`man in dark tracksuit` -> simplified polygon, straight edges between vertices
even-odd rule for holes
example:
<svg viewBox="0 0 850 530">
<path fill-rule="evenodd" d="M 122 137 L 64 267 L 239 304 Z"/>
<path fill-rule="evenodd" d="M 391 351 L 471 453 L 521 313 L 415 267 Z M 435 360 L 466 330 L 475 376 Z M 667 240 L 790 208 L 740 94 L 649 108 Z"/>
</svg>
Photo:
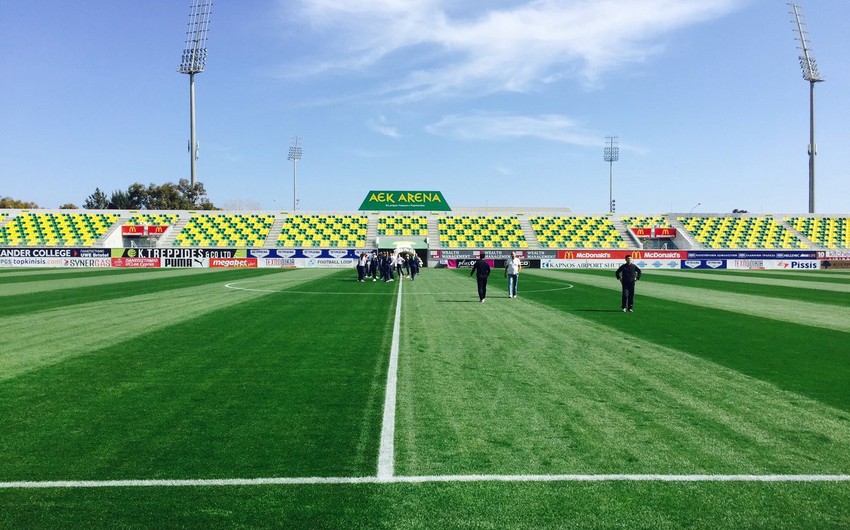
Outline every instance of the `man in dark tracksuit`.
<svg viewBox="0 0 850 530">
<path fill-rule="evenodd" d="M 631 256 L 625 256 L 625 263 L 618 268 L 616 272 L 616 278 L 622 283 L 622 312 L 632 312 L 633 310 L 635 283 L 641 278 L 641 269 L 631 262 Z"/>
<path fill-rule="evenodd" d="M 481 303 L 485 302 L 486 296 L 486 291 L 488 278 L 491 271 L 489 264 L 485 260 L 485 253 L 481 252 L 480 257 L 473 265 L 470 275 L 476 274 L 476 276 L 478 287 L 478 294 Z"/>
</svg>

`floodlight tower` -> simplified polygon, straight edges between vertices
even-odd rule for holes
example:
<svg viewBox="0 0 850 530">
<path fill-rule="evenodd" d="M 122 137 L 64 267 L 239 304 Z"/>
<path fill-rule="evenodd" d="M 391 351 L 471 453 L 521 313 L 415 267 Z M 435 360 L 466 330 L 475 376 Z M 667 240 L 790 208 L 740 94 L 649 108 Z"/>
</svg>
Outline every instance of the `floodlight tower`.
<svg viewBox="0 0 850 530">
<path fill-rule="evenodd" d="M 298 211 L 297 186 L 297 165 L 302 157 L 302 147 L 300 143 L 300 136 L 294 136 L 288 154 L 288 160 L 293 161 L 293 210 Z"/>
<path fill-rule="evenodd" d="M 810 139 L 808 147 L 809 163 L 809 213 L 815 213 L 815 164 L 816 148 L 814 132 L 814 89 L 815 83 L 823 81 L 819 73 L 816 61 L 812 54 L 811 46 L 799 6 L 790 2 L 791 12 L 802 54 L 799 57 L 803 78 L 810 83 Z"/>
<path fill-rule="evenodd" d="M 190 82 L 190 138 L 188 146 L 190 157 L 191 184 L 194 185 L 196 180 L 196 162 L 198 158 L 198 143 L 196 138 L 195 119 L 194 75 L 203 72 L 207 55 L 206 44 L 211 12 L 212 0 L 191 0 L 185 46 L 178 72 L 182 74 L 188 74 Z"/>
<path fill-rule="evenodd" d="M 613 195 L 613 162 L 618 161 L 619 157 L 618 136 L 606 136 L 606 145 L 604 149 L 604 161 L 609 162 L 609 204 L 608 202 L 609 212 L 613 213 L 615 209 Z"/>
</svg>

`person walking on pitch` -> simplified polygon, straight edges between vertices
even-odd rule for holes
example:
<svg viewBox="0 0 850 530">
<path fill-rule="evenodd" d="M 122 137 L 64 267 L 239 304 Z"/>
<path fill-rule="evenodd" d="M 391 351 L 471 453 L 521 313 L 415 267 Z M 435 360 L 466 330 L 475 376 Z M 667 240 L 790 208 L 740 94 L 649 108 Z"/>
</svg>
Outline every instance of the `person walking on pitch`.
<svg viewBox="0 0 850 530">
<path fill-rule="evenodd" d="M 485 253 L 481 252 L 479 259 L 473 264 L 470 276 L 474 274 L 476 275 L 479 299 L 481 303 L 485 302 L 488 277 L 491 271 L 490 265 L 488 263 L 485 259 Z"/>
<path fill-rule="evenodd" d="M 512 251 L 510 259 L 506 260 L 505 276 L 508 280 L 508 290 L 509 298 L 516 298 L 517 294 L 517 290 L 518 276 L 522 268 L 521 261 L 516 255 L 516 251 Z"/>
<path fill-rule="evenodd" d="M 625 263 L 618 268 L 616 272 L 616 278 L 622 283 L 622 299 L 621 306 L 623 312 L 633 312 L 635 285 L 636 281 L 640 280 L 641 274 L 641 269 L 631 262 L 631 256 L 625 256 Z"/>
</svg>

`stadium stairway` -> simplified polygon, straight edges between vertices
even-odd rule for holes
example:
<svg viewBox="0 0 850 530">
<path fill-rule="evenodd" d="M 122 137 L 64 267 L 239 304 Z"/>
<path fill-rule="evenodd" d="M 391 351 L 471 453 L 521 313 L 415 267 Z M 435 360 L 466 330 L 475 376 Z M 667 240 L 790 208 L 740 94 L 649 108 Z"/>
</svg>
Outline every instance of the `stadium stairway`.
<svg viewBox="0 0 850 530">
<path fill-rule="evenodd" d="M 160 241 L 158 245 L 159 247 L 163 248 L 172 246 L 177 236 L 188 223 L 191 218 L 192 214 L 186 215 L 181 214 L 178 220 Z"/>
<path fill-rule="evenodd" d="M 540 249 L 540 243 L 535 232 L 532 227 L 530 222 L 527 216 L 523 215 L 517 216 L 524 235 L 529 249 Z"/>
<path fill-rule="evenodd" d="M 366 249 L 376 249 L 376 242 L 378 235 L 377 229 L 378 225 L 378 221 L 379 215 L 375 213 L 370 213 L 372 214 L 368 214 L 368 221 L 366 235 Z"/>
<path fill-rule="evenodd" d="M 814 249 L 823 248 L 818 244 L 809 239 L 806 235 L 799 231 L 794 228 L 789 222 L 785 221 L 784 216 L 775 216 L 774 219 L 775 221 L 785 228 L 802 242 L 807 245 L 809 249 Z"/>
<path fill-rule="evenodd" d="M 432 215 L 428 217 L 427 227 L 428 225 L 428 236 L 427 240 L 429 249 L 440 249 L 441 247 L 440 241 L 439 224 L 439 217 L 435 215 Z"/>
<path fill-rule="evenodd" d="M 642 248 L 642 244 L 634 237 L 632 237 L 630 230 L 623 224 L 621 216 L 611 216 L 610 221 L 623 240 L 629 244 L 629 248 Z"/>
<path fill-rule="evenodd" d="M 288 216 L 285 214 L 281 216 L 275 216 L 275 220 L 265 240 L 264 245 L 265 248 L 275 248 Z"/>
<path fill-rule="evenodd" d="M 101 247 L 121 247 L 123 244 L 123 236 L 121 232 L 122 227 L 132 216 L 132 214 L 128 212 L 122 212 L 117 220 L 96 242 L 94 246 Z"/>
<path fill-rule="evenodd" d="M 676 218 L 680 215 L 670 214 L 667 217 L 671 227 L 676 229 L 678 234 L 687 242 L 687 246 L 680 245 L 680 248 L 700 249 L 704 248 L 702 244 L 698 243 L 694 238 L 692 234 L 685 229 L 683 224 Z"/>
</svg>

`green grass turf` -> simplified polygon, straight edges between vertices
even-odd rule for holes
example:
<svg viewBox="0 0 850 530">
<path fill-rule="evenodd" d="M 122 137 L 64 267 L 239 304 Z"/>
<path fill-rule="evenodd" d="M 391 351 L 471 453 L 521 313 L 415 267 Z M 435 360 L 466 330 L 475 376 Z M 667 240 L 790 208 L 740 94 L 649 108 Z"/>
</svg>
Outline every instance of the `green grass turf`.
<svg viewBox="0 0 850 530">
<path fill-rule="evenodd" d="M 709 286 L 713 290 L 772 297 L 781 300 L 791 300 L 812 302 L 825 305 L 850 306 L 850 282 L 821 282 L 811 279 L 767 278 L 748 276 L 736 276 L 717 271 L 696 272 L 666 271 L 659 273 L 652 271 L 645 278 L 646 283 L 660 283 L 666 285 L 696 286 L 703 287 Z"/>
<path fill-rule="evenodd" d="M 529 293 L 530 298 L 551 307 L 603 325 L 630 336 L 662 344 L 703 358 L 803 395 L 816 399 L 845 411 L 850 411 L 850 333 L 786 322 L 782 298 L 775 299 L 773 319 L 670 300 L 676 297 L 676 287 L 684 285 L 681 279 L 664 276 L 653 277 L 650 271 L 636 286 L 635 314 L 621 315 L 618 310 L 620 302 L 619 284 L 612 278 L 613 273 L 584 272 L 563 275 L 563 282 L 572 282 L 576 287 L 568 291 Z M 559 279 L 558 273 L 542 274 L 529 273 L 522 279 L 529 285 Z M 660 284 L 666 298 L 662 299 L 643 294 L 651 279 L 656 284 Z M 599 288 L 594 285 L 578 282 L 601 279 L 610 281 L 612 289 Z M 692 279 L 691 287 L 705 288 L 704 282 Z M 824 304 L 820 309 L 827 315 L 833 308 Z"/>
<path fill-rule="evenodd" d="M 172 320 L 181 320 L 180 310 L 172 307 L 167 290 L 160 293 L 159 305 L 145 308 L 164 327 L 144 330 L 141 335 L 7 379 L 0 394 L 0 439 L 6 452 L 18 457 L 1 462 L 4 480 L 26 479 L 45 480 L 66 477 L 109 479 L 140 477 L 190 477 L 353 475 L 372 474 L 377 454 L 373 441 L 379 431 L 393 300 L 389 297 L 376 306 L 369 299 L 320 294 L 335 289 L 353 291 L 355 286 L 324 277 L 295 286 L 319 293 L 308 298 L 293 298 L 282 284 L 281 290 L 246 299 L 241 292 L 224 289 L 219 276 L 207 275 L 218 282 L 205 287 L 232 299 L 232 304 L 172 325 Z M 62 342 L 86 342 L 87 336 L 62 336 Z M 277 289 L 275 279 L 266 275 L 263 288 Z M 285 279 L 294 275 L 290 272 L 276 275 Z M 28 348 L 11 344 L 11 351 Z M 40 333 L 50 335 L 49 326 Z"/>
<path fill-rule="evenodd" d="M 611 274 L 528 271 L 521 276 L 519 300 L 508 300 L 501 276 L 492 278 L 487 304 L 479 304 L 469 273 L 428 270 L 415 282 L 404 282 L 396 432 L 396 473 L 414 475 L 460 473 L 850 473 L 850 416 L 847 404 L 847 333 L 838 317 L 827 328 L 801 325 L 803 307 L 842 311 L 841 306 L 787 299 L 789 310 L 767 318 L 763 308 L 787 303 L 767 290 L 744 297 L 695 278 L 696 289 L 651 276 L 638 287 L 637 314 L 619 314 L 619 292 L 601 285 Z M 0 286 L 0 481 L 291 476 L 374 476 L 397 284 L 353 282 L 353 271 L 298 271 L 153 274 L 149 270 L 125 276 L 46 274 Z M 836 528 L 850 526 L 850 483 L 459 483 L 0 490 L 0 527 L 570 528 Z M 706 293 L 712 296 L 713 309 L 693 302 Z M 41 299 L 26 307 L 28 284 Z M 233 281 L 254 291 L 234 291 L 223 286 Z M 7 313 L 10 299 L 22 307 Z"/>
</svg>

